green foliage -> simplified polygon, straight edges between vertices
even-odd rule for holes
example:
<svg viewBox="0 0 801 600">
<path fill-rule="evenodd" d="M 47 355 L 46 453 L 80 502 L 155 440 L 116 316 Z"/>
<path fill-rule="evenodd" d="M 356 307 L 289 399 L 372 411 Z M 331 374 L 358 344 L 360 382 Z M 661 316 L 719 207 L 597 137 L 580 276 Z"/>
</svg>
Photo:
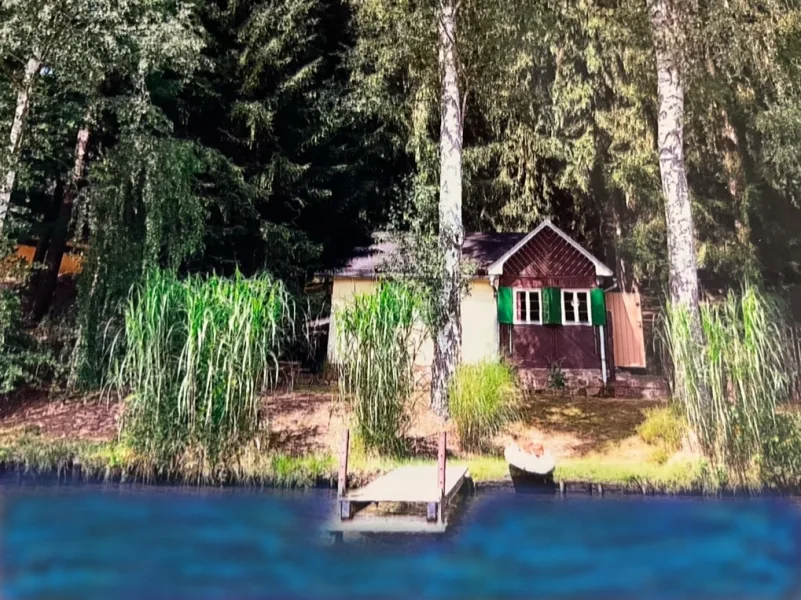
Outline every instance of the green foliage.
<svg viewBox="0 0 801 600">
<path fill-rule="evenodd" d="M 394 251 L 388 255 L 378 269 L 385 277 L 403 282 L 416 288 L 421 300 L 419 308 L 422 320 L 429 331 L 436 331 L 439 316 L 442 283 L 443 261 L 438 239 L 435 235 L 418 232 L 408 234 L 394 233 L 379 237 L 378 242 L 391 242 L 394 246 Z M 469 295 L 471 278 L 476 273 L 475 265 L 470 260 L 464 259 L 461 265 L 462 274 L 460 280 L 462 284 L 461 295 Z"/>
<path fill-rule="evenodd" d="M 351 404 L 358 434 L 367 449 L 393 454 L 403 450 L 402 436 L 409 423 L 409 408 L 414 386 L 414 360 L 416 349 L 415 321 L 419 314 L 421 301 L 418 293 L 410 286 L 395 282 L 381 282 L 375 292 L 355 296 L 351 303 L 340 308 L 335 315 L 338 343 L 337 356 L 341 395 Z"/>
<path fill-rule="evenodd" d="M 561 362 L 553 361 L 548 365 L 548 372 L 547 385 L 549 389 L 562 390 L 566 388 L 566 378 L 561 366 Z"/>
<path fill-rule="evenodd" d="M 468 450 L 479 450 L 485 448 L 494 436 L 500 433 L 508 423 L 518 418 L 521 398 L 516 375 L 512 368 L 505 363 L 485 362 L 477 364 L 464 364 L 459 366 L 452 382 L 449 395 L 451 416 L 455 422 L 462 446 Z"/>
<path fill-rule="evenodd" d="M 716 468 L 725 469 L 734 483 L 745 482 L 753 472 L 754 460 L 761 456 L 764 446 L 777 433 L 776 408 L 789 400 L 792 382 L 797 372 L 797 366 L 792 358 L 784 315 L 775 300 L 752 285 L 745 285 L 740 296 L 731 293 L 719 303 L 706 303 L 700 309 L 706 346 L 699 348 L 692 342 L 688 312 L 683 306 L 667 306 L 663 334 L 673 367 L 674 395 L 704 451 Z"/>
<path fill-rule="evenodd" d="M 0 287 L 0 396 L 9 393 L 19 386 L 35 380 L 37 368 L 46 360 L 46 356 L 38 349 L 35 340 L 31 338 L 24 329 L 22 321 L 22 309 L 17 293 L 13 290 Z"/>
<path fill-rule="evenodd" d="M 762 452 L 758 460 L 760 471 L 760 479 L 766 484 L 780 487 L 797 489 L 801 484 L 801 416 L 797 413 L 778 413 L 775 418 L 775 424 L 772 434 L 764 441 Z"/>
<path fill-rule="evenodd" d="M 86 221 L 93 234 L 80 279 L 78 324 L 79 328 L 72 379 L 81 385 L 97 385 L 106 369 L 109 344 L 120 328 L 121 306 L 132 286 L 138 283 L 147 269 L 164 266 L 175 270 L 203 248 L 204 225 L 207 212 L 207 199 L 201 195 L 197 179 L 205 170 L 204 153 L 193 144 L 153 135 L 132 135 L 115 148 L 92 172 L 87 201 Z"/>
<path fill-rule="evenodd" d="M 259 424 L 259 399 L 261 391 L 275 382 L 282 350 L 294 334 L 295 305 L 281 283 L 265 275 L 250 279 L 237 275 L 230 279 L 215 276 L 204 278 L 195 276 L 180 280 L 167 271 L 149 271 L 142 285 L 133 291 L 125 311 L 124 334 L 115 343 L 112 381 L 121 393 L 126 393 L 123 433 L 133 449 L 144 458 L 162 465 L 173 465 L 188 452 L 198 454 L 200 463 L 213 466 L 256 435 Z"/>
<path fill-rule="evenodd" d="M 637 433 L 642 440 L 656 447 L 662 454 L 666 458 L 680 449 L 684 437 L 687 431 L 687 422 L 674 404 L 667 407 L 653 408 L 645 410 L 645 419 L 637 428 Z"/>
</svg>

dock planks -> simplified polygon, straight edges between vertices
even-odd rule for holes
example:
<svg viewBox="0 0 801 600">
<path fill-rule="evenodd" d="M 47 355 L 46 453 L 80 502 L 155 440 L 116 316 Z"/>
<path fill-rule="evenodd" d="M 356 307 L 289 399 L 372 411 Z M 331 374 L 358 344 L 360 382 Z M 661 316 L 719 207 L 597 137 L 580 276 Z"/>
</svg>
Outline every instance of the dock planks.
<svg viewBox="0 0 801 600">
<path fill-rule="evenodd" d="M 338 514 L 326 529 L 341 541 L 343 533 L 443 533 L 447 527 L 445 509 L 469 476 L 467 467 L 463 465 L 446 465 L 446 454 L 447 436 L 445 432 L 440 433 L 437 465 L 409 465 L 397 468 L 379 477 L 362 488 L 347 490 L 347 473 L 349 449 L 349 433 L 346 429 L 342 440 L 338 486 Z M 399 505 L 407 514 L 395 512 L 388 514 L 370 514 L 369 506 L 382 504 Z M 417 512 L 409 505 L 425 505 L 425 515 L 415 516 L 407 512 Z"/>
<path fill-rule="evenodd" d="M 413 534 L 444 533 L 447 527 L 447 523 L 430 522 L 420 517 L 404 515 L 393 515 L 391 516 L 360 516 L 351 520 L 335 520 L 330 523 L 328 529 L 329 533 L 400 533 Z"/>
<path fill-rule="evenodd" d="M 440 503 L 442 496 L 438 484 L 437 466 L 417 465 L 411 465 L 398 468 L 378 478 L 362 488 L 347 492 L 341 500 L 356 502 L 431 503 Z M 467 466 L 449 465 L 446 471 L 445 491 L 444 495 L 446 503 L 459 490 L 467 474 Z"/>
</svg>

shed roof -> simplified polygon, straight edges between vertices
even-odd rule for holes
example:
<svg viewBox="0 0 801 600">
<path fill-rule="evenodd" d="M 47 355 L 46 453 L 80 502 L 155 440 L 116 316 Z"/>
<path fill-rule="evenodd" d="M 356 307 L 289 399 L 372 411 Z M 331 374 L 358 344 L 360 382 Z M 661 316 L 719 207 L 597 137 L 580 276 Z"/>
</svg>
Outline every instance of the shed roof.
<svg viewBox="0 0 801 600">
<path fill-rule="evenodd" d="M 568 242 L 592 262 L 598 276 L 612 276 L 612 271 L 566 234 L 548 220 L 546 220 L 530 233 L 466 233 L 463 248 L 463 256 L 474 261 L 479 275 L 502 273 L 504 263 L 538 233 L 545 227 L 549 227 Z M 359 248 L 345 266 L 322 274 L 340 277 L 353 277 L 358 278 L 375 276 L 378 270 L 395 249 L 395 242 L 383 241 L 364 248 Z"/>
<path fill-rule="evenodd" d="M 501 257 L 518 242 L 527 235 L 523 233 L 467 233 L 465 237 L 463 248 L 463 256 L 474 261 L 479 272 L 486 273 L 486 269 Z M 345 266 L 325 274 L 343 277 L 372 277 L 394 250 L 396 245 L 394 242 L 384 241 L 365 248 L 359 248 Z"/>
<path fill-rule="evenodd" d="M 604 264 L 558 227 L 552 223 L 550 219 L 546 219 L 536 228 L 528 234 L 519 239 L 515 245 L 510 248 L 487 268 L 490 275 L 499 275 L 503 273 L 503 267 L 507 260 L 513 256 L 533 238 L 547 227 L 559 236 L 586 258 L 593 264 L 597 276 L 606 277 L 614 276 L 612 270 Z"/>
</svg>

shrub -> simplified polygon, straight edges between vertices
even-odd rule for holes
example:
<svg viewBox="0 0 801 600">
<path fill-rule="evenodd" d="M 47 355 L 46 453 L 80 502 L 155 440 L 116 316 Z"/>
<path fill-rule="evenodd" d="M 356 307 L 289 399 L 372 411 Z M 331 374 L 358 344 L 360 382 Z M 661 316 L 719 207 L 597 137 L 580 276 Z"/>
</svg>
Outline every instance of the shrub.
<svg viewBox="0 0 801 600">
<path fill-rule="evenodd" d="M 47 358 L 38 351 L 36 341 L 24 331 L 22 320 L 22 308 L 18 295 L 13 290 L 5 289 L 0 289 L 0 395 L 9 393 L 22 384 L 32 382 L 35 378 L 37 369 Z"/>
<path fill-rule="evenodd" d="M 561 366 L 561 362 L 557 361 L 552 361 L 548 367 L 548 371 L 547 388 L 555 390 L 564 390 L 566 387 L 566 378 Z"/>
<path fill-rule="evenodd" d="M 399 453 L 402 449 L 402 436 L 409 424 L 408 405 L 411 399 L 414 386 L 414 326 L 420 305 L 419 295 L 411 286 L 397 282 L 382 282 L 374 293 L 358 295 L 350 303 L 339 310 L 335 317 L 338 329 L 338 368 L 341 396 L 351 403 L 358 433 L 367 448 L 387 453 Z"/>
<path fill-rule="evenodd" d="M 124 337 L 115 342 L 112 378 L 118 389 L 130 391 L 125 407 L 123 430 L 132 447 L 145 457 L 171 467 L 181 454 L 199 455 L 199 460 L 214 465 L 217 460 L 254 436 L 259 423 L 259 392 L 276 381 L 279 355 L 294 330 L 294 304 L 282 283 L 264 275 L 247 280 L 238 274 L 232 278 L 193 276 L 181 281 L 169 272 L 153 271 L 146 276 L 143 284 L 133 291 L 124 314 Z"/>
<path fill-rule="evenodd" d="M 520 404 L 520 395 L 515 373 L 511 367 L 503 363 L 484 362 L 472 365 L 465 364 L 460 365 L 452 382 L 450 392 L 450 411 L 455 423 L 463 447 L 468 450 L 478 450 L 485 446 L 493 436 L 501 432 L 507 423 L 517 418 Z"/>
<path fill-rule="evenodd" d="M 760 468 L 760 477 L 763 483 L 772 485 L 797 488 L 801 483 L 801 415 L 796 414 L 777 414 L 774 433 L 766 439 L 763 445 L 762 453 L 758 457 L 757 463 Z"/>
<path fill-rule="evenodd" d="M 662 448 L 667 452 L 671 453 L 680 449 L 682 441 L 687 429 L 686 422 L 676 406 L 650 408 L 645 411 L 646 418 L 637 428 L 637 432 L 641 439 L 647 443 Z"/>
<path fill-rule="evenodd" d="M 711 459 L 714 468 L 726 470 L 734 483 L 747 481 L 753 473 L 754 457 L 760 456 L 766 443 L 776 434 L 776 405 L 788 400 L 796 367 L 791 355 L 784 316 L 775 300 L 755 287 L 747 285 L 739 297 L 731 292 L 722 302 L 701 304 L 701 315 L 705 344 L 701 349 L 693 342 L 689 314 L 685 307 L 667 306 L 663 333 L 674 371 L 674 396 L 678 401 L 705 454 Z"/>
</svg>

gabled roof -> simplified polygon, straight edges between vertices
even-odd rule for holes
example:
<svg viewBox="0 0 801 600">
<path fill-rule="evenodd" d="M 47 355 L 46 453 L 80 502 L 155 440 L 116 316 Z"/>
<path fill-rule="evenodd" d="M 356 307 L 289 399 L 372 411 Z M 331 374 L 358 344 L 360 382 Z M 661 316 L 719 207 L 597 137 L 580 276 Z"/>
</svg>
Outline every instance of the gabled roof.
<svg viewBox="0 0 801 600">
<path fill-rule="evenodd" d="M 463 256 L 474 261 L 479 274 L 486 274 L 487 267 L 492 264 L 527 234 L 521 233 L 467 233 L 465 237 L 463 248 Z M 324 274 L 342 277 L 374 277 L 382 265 L 395 249 L 395 243 L 386 241 L 356 250 L 352 258 L 342 268 L 334 270 Z"/>
<path fill-rule="evenodd" d="M 590 261 L 594 265 L 596 276 L 607 277 L 613 276 L 613 272 L 605 265 L 585 249 L 562 230 L 552 223 L 550 219 L 546 219 L 532 231 L 521 239 L 500 257 L 487 267 L 487 273 L 490 275 L 503 275 L 503 267 L 507 260 L 515 254 L 529 242 L 533 238 L 545 228 L 549 228 L 562 238 Z"/>
<path fill-rule="evenodd" d="M 549 220 L 545 220 L 535 229 L 528 234 L 518 233 L 466 233 L 463 247 L 463 256 L 475 262 L 478 275 L 499 275 L 503 273 L 503 266 L 507 260 L 517 252 L 546 227 L 551 229 L 590 261 L 595 269 L 596 276 L 613 276 L 612 271 Z M 341 268 L 318 274 L 340 277 L 367 278 L 375 277 L 385 260 L 395 251 L 395 243 L 384 241 L 357 250 L 352 258 Z"/>
</svg>

